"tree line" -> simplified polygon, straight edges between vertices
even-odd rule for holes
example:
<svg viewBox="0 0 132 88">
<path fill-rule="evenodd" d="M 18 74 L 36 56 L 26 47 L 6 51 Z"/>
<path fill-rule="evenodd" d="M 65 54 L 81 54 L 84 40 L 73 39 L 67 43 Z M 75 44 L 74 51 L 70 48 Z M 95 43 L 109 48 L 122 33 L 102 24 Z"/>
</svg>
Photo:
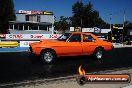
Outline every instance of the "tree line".
<svg viewBox="0 0 132 88">
<path fill-rule="evenodd" d="M 59 20 L 60 21 L 55 22 L 55 29 L 60 30 L 64 30 L 64 31 L 68 29 L 69 29 L 70 26 L 76 27 L 80 27 L 87 28 L 93 27 L 106 28 L 110 28 L 110 24 L 104 21 L 100 16 L 98 11 L 96 10 L 94 10 L 92 2 L 90 0 L 88 3 L 84 4 L 83 2 L 79 1 L 77 1 L 74 5 L 73 3 L 72 10 L 72 14 L 74 14 L 70 17 L 67 17 L 61 16 Z M 124 24 L 126 27 L 131 27 L 132 29 L 132 22 L 128 21 L 125 21 Z M 117 23 L 116 25 L 118 25 Z"/>
<path fill-rule="evenodd" d="M 69 29 L 70 26 L 77 27 L 96 27 L 105 28 L 109 28 L 109 24 L 104 21 L 99 15 L 99 12 L 96 10 L 94 10 L 93 5 L 91 1 L 85 4 L 83 2 L 79 1 L 77 1 L 77 2 L 73 4 L 72 9 L 72 14 L 74 14 L 70 17 L 67 17 L 61 16 L 58 22 L 57 20 L 54 25 L 55 25 L 55 29 L 58 30 L 65 30 Z M 8 33 L 9 20 L 10 21 L 15 21 L 16 19 L 15 13 L 13 0 L 0 0 L 0 12 L 1 10 L 0 17 L 0 33 Z M 128 21 L 127 21 L 123 24 L 127 27 L 132 27 L 132 22 Z"/>
<path fill-rule="evenodd" d="M 60 21 L 55 22 L 55 28 L 59 30 L 65 30 L 69 28 L 69 26 L 78 27 L 83 27 L 87 28 L 92 27 L 109 28 L 109 24 L 104 21 L 99 15 L 99 12 L 96 10 L 94 10 L 93 5 L 91 1 L 86 4 L 82 3 L 84 2 L 78 1 L 74 4 L 73 3 L 72 10 L 72 14 L 74 14 L 70 17 L 67 17 L 61 16 L 59 20 Z"/>
<path fill-rule="evenodd" d="M 0 33 L 8 33 L 9 25 L 9 21 L 13 21 L 17 18 L 15 16 L 14 5 L 13 0 L 0 0 L 0 13 L 1 11 L 0 16 Z"/>
</svg>

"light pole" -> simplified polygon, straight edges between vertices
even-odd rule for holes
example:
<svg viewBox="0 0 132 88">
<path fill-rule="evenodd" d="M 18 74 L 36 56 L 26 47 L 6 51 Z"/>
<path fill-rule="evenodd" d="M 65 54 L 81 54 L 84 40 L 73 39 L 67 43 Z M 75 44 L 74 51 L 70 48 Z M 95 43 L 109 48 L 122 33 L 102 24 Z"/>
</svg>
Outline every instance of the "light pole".
<svg viewBox="0 0 132 88">
<path fill-rule="evenodd" d="M 124 9 L 123 20 L 123 25 L 122 38 L 122 42 L 124 46 L 124 34 L 125 22 L 126 18 L 125 15 L 125 11 Z"/>
<path fill-rule="evenodd" d="M 112 38 L 112 27 L 111 29 L 112 23 L 111 25 L 112 21 L 111 23 L 112 18 L 112 14 L 110 14 L 110 24 L 111 36 L 111 40 Z"/>
<path fill-rule="evenodd" d="M 126 19 L 125 15 L 125 11 L 124 9 L 123 21 L 123 29 L 125 27 L 125 23 Z"/>
</svg>

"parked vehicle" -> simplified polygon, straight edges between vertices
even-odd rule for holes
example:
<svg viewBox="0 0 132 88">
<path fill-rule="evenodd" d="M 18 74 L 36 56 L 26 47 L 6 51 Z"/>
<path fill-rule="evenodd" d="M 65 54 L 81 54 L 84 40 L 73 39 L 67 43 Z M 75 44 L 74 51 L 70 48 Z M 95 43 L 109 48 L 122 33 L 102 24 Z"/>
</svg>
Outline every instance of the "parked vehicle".
<svg viewBox="0 0 132 88">
<path fill-rule="evenodd" d="M 30 51 L 35 54 L 41 56 L 41 59 L 46 63 L 52 63 L 55 59 L 56 61 L 57 57 L 66 56 L 71 56 L 88 55 L 93 55 L 94 57 L 94 58 L 98 59 L 102 59 L 104 54 L 104 52 L 109 51 L 111 51 L 113 47 L 112 43 L 110 42 L 104 41 L 98 38 L 94 35 L 90 33 L 76 32 L 72 32 L 70 33 L 66 33 L 59 37 L 58 39 L 54 40 L 42 40 L 39 42 L 35 43 L 31 43 L 30 46 Z"/>
</svg>

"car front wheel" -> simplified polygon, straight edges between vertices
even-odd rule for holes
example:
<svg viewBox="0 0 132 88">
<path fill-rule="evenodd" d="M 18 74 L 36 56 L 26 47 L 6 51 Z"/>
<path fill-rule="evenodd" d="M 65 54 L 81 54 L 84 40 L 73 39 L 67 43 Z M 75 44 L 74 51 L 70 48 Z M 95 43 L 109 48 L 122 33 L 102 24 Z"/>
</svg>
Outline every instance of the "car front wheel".
<svg viewBox="0 0 132 88">
<path fill-rule="evenodd" d="M 41 54 L 41 57 L 42 61 L 43 61 L 48 64 L 53 62 L 55 59 L 55 53 L 54 52 L 50 50 L 45 50 L 47 51 L 43 51 Z"/>
</svg>

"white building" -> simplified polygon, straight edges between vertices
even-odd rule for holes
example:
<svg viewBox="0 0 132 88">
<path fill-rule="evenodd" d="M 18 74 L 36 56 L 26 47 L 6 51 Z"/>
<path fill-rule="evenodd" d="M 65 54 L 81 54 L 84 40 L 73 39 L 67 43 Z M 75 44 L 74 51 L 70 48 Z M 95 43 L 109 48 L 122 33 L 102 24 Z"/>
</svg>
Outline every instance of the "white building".
<svg viewBox="0 0 132 88">
<path fill-rule="evenodd" d="M 24 34 L 22 33 L 26 34 L 33 33 L 33 34 L 37 33 L 41 34 L 42 33 L 50 34 L 54 32 L 54 27 L 53 25 L 55 20 L 53 12 L 37 11 L 31 11 L 19 10 L 18 14 L 17 12 L 16 15 L 16 21 L 9 21 L 9 32 L 12 33 L 17 33 L 15 34 L 19 33 L 17 34 L 21 33 Z"/>
</svg>

